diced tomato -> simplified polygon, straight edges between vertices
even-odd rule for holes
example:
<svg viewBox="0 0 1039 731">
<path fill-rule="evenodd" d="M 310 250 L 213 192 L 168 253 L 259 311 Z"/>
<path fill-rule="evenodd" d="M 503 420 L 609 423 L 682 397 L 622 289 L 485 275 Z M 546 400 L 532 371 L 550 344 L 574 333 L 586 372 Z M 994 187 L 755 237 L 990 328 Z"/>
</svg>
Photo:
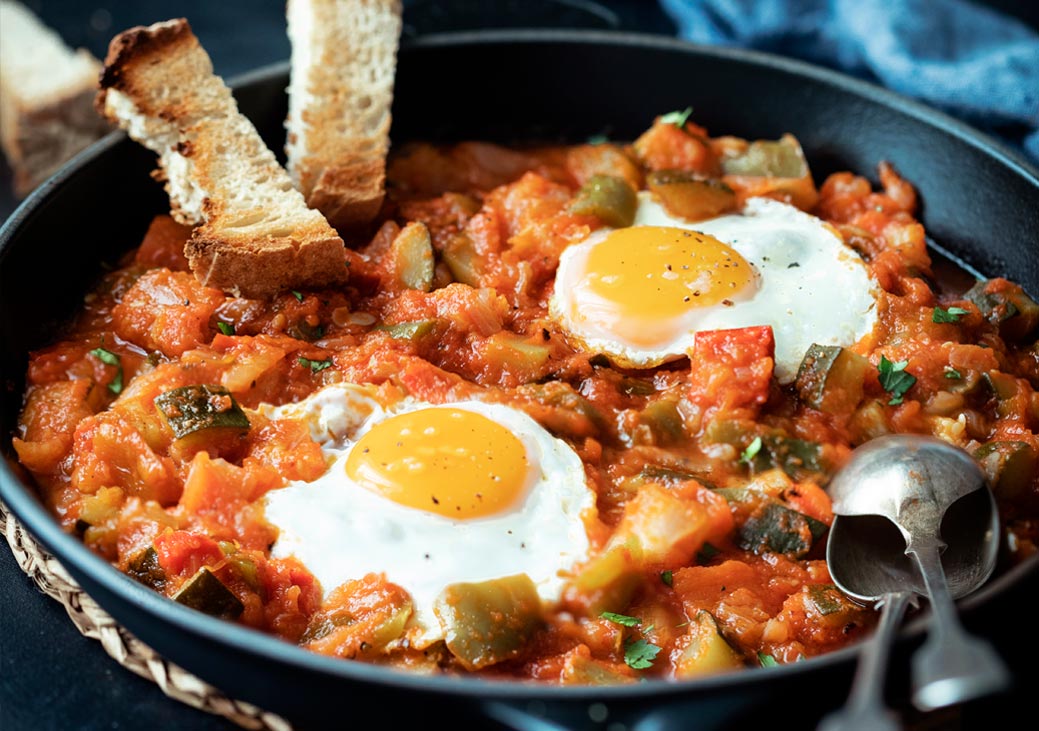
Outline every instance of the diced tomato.
<svg viewBox="0 0 1039 731">
<path fill-rule="evenodd" d="M 774 340 L 771 326 L 756 326 L 739 329 L 697 332 L 693 351 L 690 355 L 690 399 L 704 410 L 716 413 L 743 410 L 753 416 L 769 398 L 774 364 Z"/>
<path fill-rule="evenodd" d="M 147 268 L 157 268 L 162 267 L 175 271 L 188 271 L 189 267 L 184 251 L 184 246 L 191 234 L 192 228 L 177 222 L 170 215 L 162 214 L 156 216 L 151 222 L 142 242 L 135 255 L 134 263 Z"/>
</svg>

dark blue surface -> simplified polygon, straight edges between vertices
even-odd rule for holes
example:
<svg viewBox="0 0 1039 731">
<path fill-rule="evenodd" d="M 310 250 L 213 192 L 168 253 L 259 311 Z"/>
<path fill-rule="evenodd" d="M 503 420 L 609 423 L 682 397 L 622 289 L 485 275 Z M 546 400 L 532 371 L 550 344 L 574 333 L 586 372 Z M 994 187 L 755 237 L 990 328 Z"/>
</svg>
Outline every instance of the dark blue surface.
<svg viewBox="0 0 1039 731">
<path fill-rule="evenodd" d="M 124 670 L 106 655 L 97 641 L 81 637 L 58 604 L 38 592 L 18 569 L 8 551 L 0 545 L 0 730 L 45 729 L 199 729 L 203 731 L 233 729 L 237 726 L 166 698 L 155 685 Z M 218 73 L 230 76 L 288 56 L 281 0 L 223 0 L 219 2 L 188 2 L 92 3 L 47 1 L 30 3 L 74 45 L 85 45 L 100 56 L 113 32 L 129 26 L 181 15 L 187 16 L 213 58 Z M 544 24 L 552 20 L 568 26 L 617 27 L 671 33 L 670 25 L 650 1 L 608 2 L 610 13 L 599 12 L 576 0 L 566 2 L 559 15 L 551 15 L 548 0 L 500 3 L 513 11 L 522 4 Z M 998 629 L 1016 624 L 1034 603 L 1038 587 L 1034 581 L 1017 588 L 1005 601 L 974 618 L 976 627 L 992 627 L 1000 650 L 1015 669 L 1020 685 L 1026 689 L 1037 681 L 1031 657 L 1039 647 L 1031 636 L 1022 641 Z M 478 27 L 492 16 L 504 23 L 516 18 L 487 12 L 488 3 L 458 0 L 440 4 L 418 0 L 407 5 L 426 15 L 410 15 L 406 32 L 414 34 L 453 27 Z M 915 728 L 939 731 L 982 728 L 997 708 L 1016 718 L 1033 717 L 1023 693 L 928 717 L 913 719 Z M 363 711 L 351 709 L 344 715 L 354 726 L 365 722 Z M 445 4 L 470 15 L 444 15 Z"/>
</svg>

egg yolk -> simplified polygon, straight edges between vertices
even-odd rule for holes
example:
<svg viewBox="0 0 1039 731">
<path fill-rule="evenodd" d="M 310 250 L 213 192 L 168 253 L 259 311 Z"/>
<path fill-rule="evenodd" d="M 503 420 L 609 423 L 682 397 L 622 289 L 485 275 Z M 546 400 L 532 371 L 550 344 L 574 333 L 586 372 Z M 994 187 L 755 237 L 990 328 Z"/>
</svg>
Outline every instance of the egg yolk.
<svg viewBox="0 0 1039 731">
<path fill-rule="evenodd" d="M 753 289 L 754 276 L 751 266 L 737 251 L 710 235 L 675 227 L 637 226 L 613 231 L 589 250 L 584 277 L 577 287 L 591 294 L 591 298 L 582 298 L 575 316 L 600 325 L 631 342 L 641 345 L 654 345 L 668 340 L 683 331 L 683 315 L 695 309 L 730 304 L 733 299 L 744 299 Z"/>
<path fill-rule="evenodd" d="M 526 490 L 531 475 L 524 445 L 510 430 L 483 415 L 461 409 L 447 407 L 422 409 L 397 415 L 378 423 L 355 444 L 346 461 L 346 473 L 353 481 L 399 504 L 460 520 L 484 517 L 502 512 L 517 502 Z"/>
</svg>

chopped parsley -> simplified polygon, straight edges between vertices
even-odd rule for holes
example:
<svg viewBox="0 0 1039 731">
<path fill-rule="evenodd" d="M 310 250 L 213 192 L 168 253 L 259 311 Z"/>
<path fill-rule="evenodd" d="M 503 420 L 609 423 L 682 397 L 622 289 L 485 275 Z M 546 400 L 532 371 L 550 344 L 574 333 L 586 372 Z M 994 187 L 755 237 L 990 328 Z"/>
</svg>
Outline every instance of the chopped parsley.
<svg viewBox="0 0 1039 731">
<path fill-rule="evenodd" d="M 666 124 L 671 124 L 680 129 L 684 130 L 686 124 L 693 111 L 691 106 L 681 111 L 673 111 L 661 116 L 660 121 Z"/>
<path fill-rule="evenodd" d="M 760 436 L 756 436 L 752 442 L 747 447 L 742 454 L 740 460 L 741 463 L 750 463 L 755 458 L 762 448 L 763 443 Z"/>
<path fill-rule="evenodd" d="M 660 578 L 662 582 L 665 586 L 672 587 L 673 585 L 673 574 L 672 570 L 665 570 L 660 572 Z"/>
<path fill-rule="evenodd" d="M 599 135 L 594 135 L 587 138 L 586 143 L 590 145 L 600 145 L 609 142 L 608 136 L 604 134 L 597 134 Z"/>
<path fill-rule="evenodd" d="M 313 373 L 319 372 L 331 366 L 332 362 L 331 359 L 323 360 L 313 360 L 302 357 L 298 357 L 298 362 L 305 367 L 309 367 Z"/>
<path fill-rule="evenodd" d="M 296 301 L 302 302 L 303 300 L 303 294 L 298 291 L 294 290 L 290 293 L 298 300 Z"/>
<path fill-rule="evenodd" d="M 772 655 L 762 652 L 758 652 L 757 656 L 761 667 L 773 667 L 778 666 L 779 663 L 777 661 Z"/>
<path fill-rule="evenodd" d="M 221 333 L 227 336 L 231 336 L 235 334 L 235 329 L 233 325 L 228 323 L 222 322 L 218 322 L 217 326 Z"/>
<path fill-rule="evenodd" d="M 940 307 L 936 307 L 933 312 L 932 317 L 932 322 L 937 323 L 957 323 L 961 315 L 968 314 L 968 310 L 957 307 L 951 307 L 947 309 L 943 309 Z"/>
<path fill-rule="evenodd" d="M 905 371 L 909 360 L 900 361 L 896 363 L 889 360 L 883 354 L 878 367 L 880 384 L 893 397 L 888 401 L 889 405 L 897 405 L 902 403 L 904 394 L 917 382 L 916 377 Z"/>
<path fill-rule="evenodd" d="M 633 669 L 640 670 L 646 669 L 651 667 L 655 658 L 662 648 L 652 644 L 645 639 L 641 639 L 636 641 L 626 644 L 624 658 L 626 664 Z"/>
<path fill-rule="evenodd" d="M 119 394 L 123 389 L 123 371 L 120 356 L 101 347 L 90 350 L 90 354 L 96 356 L 103 364 L 117 366 L 117 371 L 115 376 L 108 385 L 108 389 L 114 394 Z"/>
<path fill-rule="evenodd" d="M 959 380 L 963 378 L 962 373 L 956 369 L 950 366 L 946 366 L 944 369 L 944 377 L 948 379 Z"/>
<path fill-rule="evenodd" d="M 634 627 L 641 623 L 641 619 L 635 617 L 607 611 L 604 611 L 599 615 L 603 618 L 620 625 L 627 627 Z"/>
</svg>

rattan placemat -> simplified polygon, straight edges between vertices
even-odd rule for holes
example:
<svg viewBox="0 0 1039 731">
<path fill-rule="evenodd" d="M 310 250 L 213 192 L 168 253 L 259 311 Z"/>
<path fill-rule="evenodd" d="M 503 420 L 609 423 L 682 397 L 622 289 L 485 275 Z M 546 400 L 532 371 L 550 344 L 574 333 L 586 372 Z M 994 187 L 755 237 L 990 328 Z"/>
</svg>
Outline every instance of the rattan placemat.
<svg viewBox="0 0 1039 731">
<path fill-rule="evenodd" d="M 155 683 L 165 695 L 192 707 L 224 717 L 244 728 L 256 731 L 292 731 L 292 726 L 283 718 L 244 702 L 233 699 L 161 656 L 121 626 L 78 586 L 55 557 L 49 554 L 0 502 L 0 531 L 6 539 L 20 568 L 44 593 L 62 604 L 80 633 L 87 637 L 98 640 L 108 655 L 125 668 Z"/>
</svg>

